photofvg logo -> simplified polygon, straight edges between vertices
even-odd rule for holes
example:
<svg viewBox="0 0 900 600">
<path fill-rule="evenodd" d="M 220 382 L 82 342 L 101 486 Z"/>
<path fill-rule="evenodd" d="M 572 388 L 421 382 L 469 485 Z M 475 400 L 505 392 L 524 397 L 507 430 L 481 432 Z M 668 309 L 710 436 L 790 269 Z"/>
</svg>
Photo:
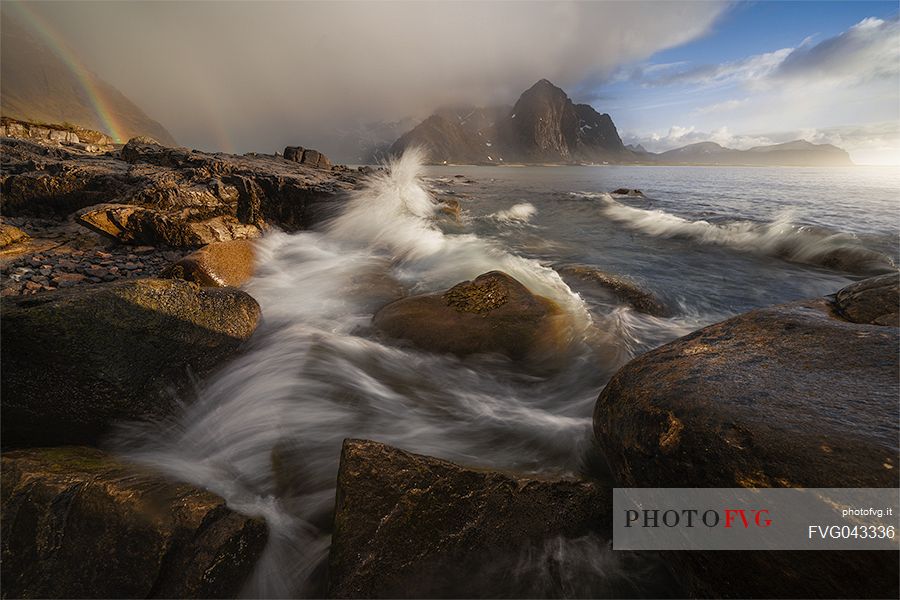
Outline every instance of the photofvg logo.
<svg viewBox="0 0 900 600">
<path fill-rule="evenodd" d="M 836 550 L 898 550 L 900 541 L 900 491 L 893 489 L 861 488 L 780 488 L 776 489 L 720 488 L 615 488 L 613 496 L 613 547 L 617 550 Z"/>
<path fill-rule="evenodd" d="M 752 526 L 761 527 L 769 527 L 772 523 L 768 509 L 735 509 L 725 508 L 723 518 L 720 510 L 710 509 L 701 512 L 697 509 L 689 509 L 675 510 L 645 509 L 641 510 L 633 509 L 626 511 L 626 527 L 636 526 L 653 528 L 682 526 L 687 527 L 704 526 L 709 528 L 722 526 L 728 528 L 742 525 L 745 529 Z"/>
</svg>

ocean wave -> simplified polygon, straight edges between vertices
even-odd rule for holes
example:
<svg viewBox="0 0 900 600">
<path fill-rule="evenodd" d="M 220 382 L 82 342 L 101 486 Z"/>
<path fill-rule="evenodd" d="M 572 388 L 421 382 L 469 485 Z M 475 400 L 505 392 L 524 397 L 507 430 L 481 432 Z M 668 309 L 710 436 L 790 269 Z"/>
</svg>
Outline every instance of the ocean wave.
<svg viewBox="0 0 900 600">
<path fill-rule="evenodd" d="M 537 213 L 537 209 L 530 203 L 521 203 L 511 206 L 509 209 L 498 211 L 487 216 L 493 218 L 499 221 L 508 222 L 514 222 L 527 223 Z"/>
<path fill-rule="evenodd" d="M 705 220 L 691 220 L 657 209 L 643 209 L 620 203 L 607 193 L 575 193 L 579 197 L 599 200 L 607 217 L 633 230 L 656 237 L 686 239 L 703 244 L 723 246 L 739 251 L 776 257 L 790 261 L 858 274 L 870 274 L 888 272 L 897 269 L 894 261 L 884 254 L 865 247 L 858 237 L 851 233 L 831 231 L 793 223 L 790 214 L 785 214 L 770 222 L 743 220 L 715 223 Z"/>
</svg>

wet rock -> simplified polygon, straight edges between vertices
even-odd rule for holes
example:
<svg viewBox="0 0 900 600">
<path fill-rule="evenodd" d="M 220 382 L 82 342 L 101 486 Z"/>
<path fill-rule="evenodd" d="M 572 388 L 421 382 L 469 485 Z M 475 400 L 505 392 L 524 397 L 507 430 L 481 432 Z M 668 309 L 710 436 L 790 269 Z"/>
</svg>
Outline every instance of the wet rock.
<svg viewBox="0 0 900 600">
<path fill-rule="evenodd" d="M 594 432 L 619 486 L 634 487 L 898 487 L 897 444 L 900 427 L 900 367 L 897 362 L 900 328 L 847 322 L 839 317 L 825 298 L 755 310 L 708 327 L 642 355 L 620 370 L 601 393 L 594 411 Z M 670 558 L 692 597 L 897 597 L 898 565 L 895 552 L 674 552 Z"/>
<path fill-rule="evenodd" d="M 465 468 L 443 460 L 409 453 L 372 441 L 346 440 L 341 454 L 329 570 L 329 597 L 553 597 L 571 583 L 585 596 L 597 595 L 599 587 L 610 583 L 580 572 L 569 581 L 536 578 L 529 570 L 527 556 L 546 543 L 589 536 L 609 527 L 611 504 L 610 490 L 585 481 L 523 478 L 499 472 Z"/>
<path fill-rule="evenodd" d="M 24 241 L 28 238 L 28 235 L 20 229 L 14 226 L 4 223 L 0 223 L 0 248 L 5 248 L 13 244 Z"/>
<path fill-rule="evenodd" d="M 611 194 L 631 196 L 634 197 L 646 197 L 641 190 L 635 189 L 623 188 L 619 188 L 611 192 Z"/>
<path fill-rule="evenodd" d="M 129 244 L 162 244 L 174 247 L 191 247 L 221 241 L 236 239 L 255 238 L 261 236 L 261 229 L 255 225 L 242 224 L 236 217 L 226 215 L 204 220 L 192 220 L 191 215 L 177 214 L 167 214 L 157 210 L 128 205 L 104 204 L 87 208 L 77 213 L 76 221 L 95 231 L 119 242 Z"/>
<path fill-rule="evenodd" d="M 375 326 L 392 337 L 408 340 L 425 350 L 450 353 L 462 356 L 479 353 L 502 353 L 514 359 L 522 359 L 542 356 L 559 348 L 564 342 L 568 320 L 559 306 L 549 299 L 533 294 L 517 280 L 502 272 L 494 271 L 479 276 L 473 281 L 462 282 L 444 293 L 419 295 L 401 299 L 385 306 L 375 314 L 373 321 Z"/>
<path fill-rule="evenodd" d="M 148 469 L 121 462 L 97 450 L 78 447 L 62 447 L 9 452 L 2 455 L 2 573 L 4 597 L 49 598 L 236 598 L 266 544 L 267 530 L 263 521 L 232 512 L 220 497 L 187 484 L 174 482 Z"/>
<path fill-rule="evenodd" d="M 58 220 L 84 208 L 86 213 L 101 210 L 100 214 L 80 215 L 79 222 L 121 242 L 139 245 L 169 245 L 175 247 L 196 247 L 210 242 L 254 237 L 270 223 L 288 231 L 307 228 L 332 215 L 345 192 L 353 188 L 359 175 L 352 171 L 331 171 L 326 158 L 319 156 L 314 164 L 287 161 L 272 155 L 250 154 L 246 155 L 210 154 L 182 148 L 169 148 L 138 137 L 125 145 L 120 153 L 89 155 L 62 147 L 48 147 L 25 140 L 8 139 L 0 149 L 4 166 L 0 179 L 4 215 L 12 217 L 47 217 Z"/>
<path fill-rule="evenodd" d="M 235 240 L 226 242 L 212 243 L 185 257 L 164 271 L 162 277 L 181 279 L 194 282 L 205 287 L 239 287 L 253 275 L 255 260 L 254 246 L 251 242 L 244 240 Z"/>
<path fill-rule="evenodd" d="M 195 284 L 177 280 L 143 279 L 105 284 L 84 285 L 57 292 L 3 299 L 2 318 L 3 343 L 0 349 L 2 375 L 2 436 L 4 446 L 80 443 L 95 444 L 119 421 L 169 415 L 176 397 L 189 401 L 194 378 L 223 365 L 253 332 L 261 315 L 258 303 L 247 294 L 234 289 L 201 289 Z"/>
<path fill-rule="evenodd" d="M 566 279 L 572 279 L 597 285 L 610 292 L 617 298 L 633 307 L 637 311 L 656 316 L 665 317 L 670 316 L 671 312 L 667 306 L 651 292 L 644 289 L 634 282 L 623 276 L 607 273 L 593 267 L 578 265 L 571 265 L 557 269 L 561 276 Z"/>
<path fill-rule="evenodd" d="M 443 198 L 438 207 L 440 212 L 458 222 L 460 220 L 461 208 L 459 201 L 452 198 Z"/>
<path fill-rule="evenodd" d="M 852 322 L 900 327 L 900 274 L 895 272 L 875 277 L 866 279 L 850 285 L 837 292 L 835 300 L 837 309 L 842 317 Z"/>
</svg>

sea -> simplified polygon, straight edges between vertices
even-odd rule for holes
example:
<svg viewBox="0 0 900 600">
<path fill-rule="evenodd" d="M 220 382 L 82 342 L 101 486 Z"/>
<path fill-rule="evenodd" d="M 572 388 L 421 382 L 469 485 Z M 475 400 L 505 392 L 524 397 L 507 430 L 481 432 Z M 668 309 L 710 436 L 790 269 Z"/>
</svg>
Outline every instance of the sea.
<svg viewBox="0 0 900 600">
<path fill-rule="evenodd" d="M 120 453 L 222 495 L 233 509 L 266 518 L 270 532 L 269 544 L 246 590 L 248 596 L 287 597 L 323 595 L 341 443 L 346 438 L 369 439 L 465 465 L 544 476 L 595 476 L 598 471 L 590 421 L 596 397 L 613 374 L 632 358 L 704 326 L 759 307 L 831 294 L 855 280 L 897 269 L 900 246 L 900 169 L 880 167 L 810 168 L 613 166 L 498 167 L 422 165 L 420 157 L 410 152 L 353 194 L 332 219 L 315 230 L 296 233 L 270 232 L 260 241 L 257 274 L 244 288 L 262 305 L 263 321 L 243 354 L 202 384 L 170 421 L 123 425 L 116 443 Z M 544 369 L 527 368 L 497 355 L 457 357 L 427 352 L 385 337 L 371 326 L 374 312 L 399 296 L 439 291 L 492 270 L 504 270 L 536 293 L 551 298 L 570 314 L 574 323 L 566 350 Z M 533 595 L 662 596 L 667 588 L 653 576 L 653 559 L 625 561 L 610 550 L 608 540 L 549 540 L 543 552 L 528 551 L 516 576 L 542 582 L 549 560 L 554 574 Z M 591 267 L 624 278 L 659 298 L 671 311 L 667 318 L 642 314 L 600 286 L 562 279 L 557 270 L 571 266 Z M 437 200 L 457 199 L 461 209 L 458 219 L 441 212 Z M 639 189 L 643 195 L 611 194 L 618 188 Z"/>
</svg>

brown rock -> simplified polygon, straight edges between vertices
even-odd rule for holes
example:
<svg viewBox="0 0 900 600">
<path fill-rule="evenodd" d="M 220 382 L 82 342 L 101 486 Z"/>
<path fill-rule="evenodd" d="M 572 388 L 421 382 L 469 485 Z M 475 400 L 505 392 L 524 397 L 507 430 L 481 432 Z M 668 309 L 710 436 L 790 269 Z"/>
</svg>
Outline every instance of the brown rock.
<svg viewBox="0 0 900 600">
<path fill-rule="evenodd" d="M 450 217 L 457 222 L 460 220 L 461 208 L 459 201 L 452 198 L 443 198 L 439 205 L 439 210 L 444 214 Z"/>
<path fill-rule="evenodd" d="M 450 353 L 462 356 L 479 353 L 501 353 L 515 359 L 539 357 L 557 349 L 563 344 L 567 331 L 568 320 L 562 310 L 551 300 L 533 294 L 517 280 L 502 272 L 493 271 L 479 276 L 473 281 L 462 282 L 444 293 L 420 295 L 401 299 L 387 305 L 375 314 L 373 321 L 376 327 L 393 337 L 409 340 L 418 346 L 429 351 Z"/>
<path fill-rule="evenodd" d="M 643 289 L 636 283 L 625 277 L 608 273 L 592 267 L 579 265 L 572 265 L 559 268 L 558 272 L 566 279 L 591 283 L 599 286 L 612 293 L 615 297 L 631 306 L 637 311 L 656 316 L 665 317 L 670 316 L 671 312 L 666 305 L 651 292 Z"/>
<path fill-rule="evenodd" d="M 409 453 L 372 441 L 346 440 L 342 450 L 329 563 L 329 596 L 342 598 L 443 597 L 551 597 L 565 593 L 589 597 L 609 588 L 613 579 L 586 572 L 564 572 L 558 578 L 536 577 L 529 569 L 528 553 L 540 554 L 545 544 L 586 537 L 609 527 L 611 506 L 610 490 L 585 481 L 524 478 L 493 471 L 465 468 L 443 460 Z"/>
<path fill-rule="evenodd" d="M 253 243 L 246 240 L 232 240 L 232 241 L 212 243 L 185 257 L 166 269 L 161 276 L 165 278 L 176 278 L 194 282 L 205 287 L 239 287 L 253 275 L 254 271 L 255 256 Z"/>
<path fill-rule="evenodd" d="M 900 327 L 900 275 L 896 272 L 859 281 L 836 292 L 836 308 L 843 318 L 856 323 L 864 323 Z"/>
<path fill-rule="evenodd" d="M 594 411 L 594 431 L 619 486 L 630 487 L 898 487 L 897 437 L 900 432 L 900 370 L 897 359 L 900 332 L 897 328 L 847 322 L 836 315 L 827 299 L 819 299 L 756 310 L 708 327 L 638 357 L 619 371 L 601 393 Z M 675 552 L 669 557 L 692 597 L 897 597 L 899 568 L 894 552 Z"/>
<path fill-rule="evenodd" d="M 126 243 L 194 247 L 215 241 L 254 237 L 270 223 L 288 231 L 307 228 L 334 213 L 345 192 L 353 188 L 359 175 L 347 171 L 331 172 L 324 157 L 315 158 L 315 163 L 287 161 L 275 156 L 255 154 L 237 155 L 204 153 L 183 148 L 171 148 L 140 139 L 132 140 L 118 153 L 91 155 L 62 146 L 47 146 L 20 139 L 6 139 L 0 150 L 4 167 L 0 177 L 2 213 L 10 217 L 33 216 L 59 219 L 77 211 L 91 207 L 88 211 L 118 206 L 115 212 L 79 219 L 83 224 Z"/>
<path fill-rule="evenodd" d="M 284 159 L 307 165 L 315 168 L 326 169 L 331 169 L 332 165 L 328 158 L 323 154 L 315 150 L 310 149 L 306 149 L 302 147 L 293 147 L 287 146 L 284 151 Z"/>
<path fill-rule="evenodd" d="M 18 228 L 5 223 L 0 223 L 0 248 L 4 248 L 13 244 L 24 241 L 29 237 L 25 232 Z"/>
<path fill-rule="evenodd" d="M 150 153 L 156 152 L 158 148 L 162 148 L 161 144 L 153 138 L 146 136 L 138 136 L 130 139 L 122 148 L 120 152 L 122 159 L 130 163 L 136 163 L 144 156 Z"/>
<path fill-rule="evenodd" d="M 157 210 L 130 205 L 103 204 L 87 208 L 77 213 L 76 221 L 97 232 L 123 243 L 130 244 L 162 244 L 177 247 L 193 247 L 216 242 L 237 239 L 256 238 L 262 234 L 258 226 L 241 223 L 237 218 L 230 216 L 219 216 L 204 220 L 197 220 L 188 215 L 179 214 L 171 215 Z"/>
<path fill-rule="evenodd" d="M 176 397 L 190 401 L 195 379 L 224 364 L 253 332 L 261 315 L 258 304 L 249 295 L 234 289 L 201 289 L 195 284 L 177 280 L 137 279 L 106 284 L 97 284 L 31 296 L 3 299 L 1 319 L 3 340 L 0 350 L 3 401 L 0 407 L 3 445 L 10 446 L 74 443 L 96 444 L 116 422 L 169 415 Z"/>
<path fill-rule="evenodd" d="M 264 522 L 232 512 L 221 498 L 187 484 L 173 482 L 145 468 L 125 464 L 97 450 L 77 447 L 62 447 L 9 452 L 2 455 L 2 573 L 4 598 L 51 598 L 236 598 L 266 544 L 267 532 Z"/>
</svg>

